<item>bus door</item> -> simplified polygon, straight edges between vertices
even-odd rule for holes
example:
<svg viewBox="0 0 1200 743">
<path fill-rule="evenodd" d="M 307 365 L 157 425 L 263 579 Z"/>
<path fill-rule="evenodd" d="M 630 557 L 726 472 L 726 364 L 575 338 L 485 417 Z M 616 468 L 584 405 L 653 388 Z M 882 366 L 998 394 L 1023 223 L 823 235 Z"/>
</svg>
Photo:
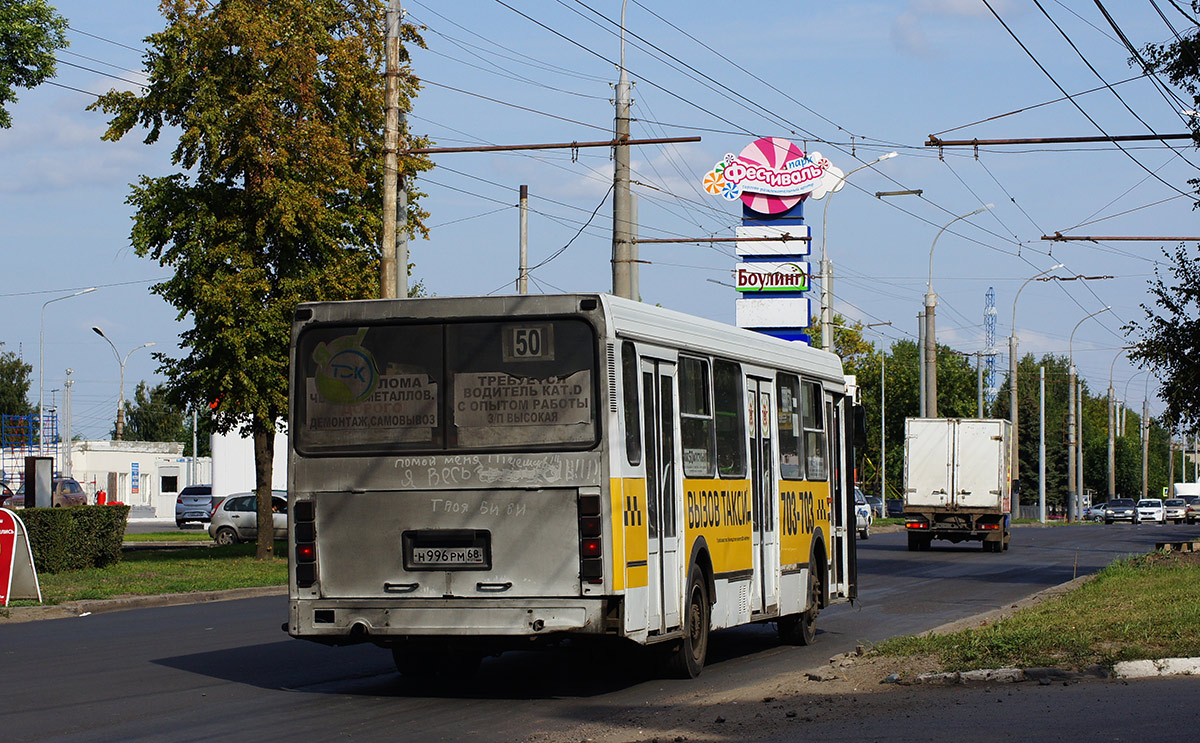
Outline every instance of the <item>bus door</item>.
<svg viewBox="0 0 1200 743">
<path fill-rule="evenodd" d="M 853 507 L 853 497 L 850 493 L 852 479 L 846 469 L 844 431 L 842 423 L 841 406 L 834 404 L 832 397 L 826 395 L 826 422 L 831 451 L 830 486 L 830 514 L 833 539 L 831 560 L 832 574 L 829 597 L 849 595 L 849 550 L 854 548 L 853 540 L 856 535 L 856 525 Z"/>
<path fill-rule="evenodd" d="M 648 575 L 649 589 L 648 630 L 651 634 L 670 631 L 680 625 L 681 579 L 677 498 L 682 491 L 682 474 L 676 434 L 677 419 L 676 366 L 673 362 L 643 358 L 642 369 L 644 408 L 644 427 L 646 434 L 646 488 L 648 532 Z"/>
<path fill-rule="evenodd" d="M 772 404 L 772 383 L 766 380 L 747 378 L 747 403 L 749 419 L 750 449 L 750 469 L 753 529 L 752 533 L 754 577 L 751 600 L 751 613 L 774 611 L 778 608 L 778 578 L 776 568 L 779 564 L 776 510 L 777 496 L 777 483 L 774 470 L 774 446 Z"/>
</svg>

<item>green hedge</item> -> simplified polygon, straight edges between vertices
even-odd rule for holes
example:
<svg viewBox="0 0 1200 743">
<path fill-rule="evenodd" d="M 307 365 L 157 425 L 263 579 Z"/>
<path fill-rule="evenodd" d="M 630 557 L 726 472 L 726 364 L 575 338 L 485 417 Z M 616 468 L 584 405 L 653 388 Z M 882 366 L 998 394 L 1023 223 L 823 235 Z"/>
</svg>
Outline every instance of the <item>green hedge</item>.
<svg viewBox="0 0 1200 743">
<path fill-rule="evenodd" d="M 120 560 L 126 522 L 130 507 L 126 505 L 86 505 L 73 507 L 21 509 L 19 513 L 27 528 L 35 565 L 39 573 L 52 573 L 111 565 Z"/>
</svg>

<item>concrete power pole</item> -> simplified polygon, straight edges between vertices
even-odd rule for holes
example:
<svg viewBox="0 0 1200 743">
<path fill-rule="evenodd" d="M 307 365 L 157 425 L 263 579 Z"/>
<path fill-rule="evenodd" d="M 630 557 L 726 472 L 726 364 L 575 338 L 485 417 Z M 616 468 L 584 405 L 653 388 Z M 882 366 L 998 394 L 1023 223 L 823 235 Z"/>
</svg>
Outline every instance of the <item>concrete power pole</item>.
<svg viewBox="0 0 1200 743">
<path fill-rule="evenodd" d="M 66 449 L 63 458 L 63 464 L 62 469 L 65 477 L 72 478 L 72 456 L 71 401 L 71 388 L 74 383 L 71 377 L 73 370 L 68 368 L 66 372 L 66 379 L 64 385 L 64 407 L 65 411 L 64 436 Z"/>
<path fill-rule="evenodd" d="M 613 295 L 637 300 L 640 292 L 634 282 L 632 270 L 633 258 L 631 229 L 632 217 L 629 171 L 630 110 L 631 104 L 630 83 L 625 66 L 624 44 L 625 6 L 624 2 L 622 6 L 620 62 L 619 77 L 615 89 L 615 99 L 614 162 L 613 229 L 612 264 L 613 288 Z"/>
<path fill-rule="evenodd" d="M 397 226 L 399 178 L 398 154 L 399 134 L 399 32 L 402 13 L 399 0 L 390 0 L 386 13 L 385 89 L 386 118 L 385 123 L 385 160 L 383 178 L 383 226 L 381 239 L 380 282 L 380 298 L 403 297 L 407 295 L 407 255 L 397 256 L 398 231 L 403 233 L 403 225 Z"/>
<path fill-rule="evenodd" d="M 517 290 L 519 294 L 527 294 L 527 264 L 528 226 L 528 185 L 520 185 L 519 190 L 519 271 L 517 283 Z"/>
</svg>

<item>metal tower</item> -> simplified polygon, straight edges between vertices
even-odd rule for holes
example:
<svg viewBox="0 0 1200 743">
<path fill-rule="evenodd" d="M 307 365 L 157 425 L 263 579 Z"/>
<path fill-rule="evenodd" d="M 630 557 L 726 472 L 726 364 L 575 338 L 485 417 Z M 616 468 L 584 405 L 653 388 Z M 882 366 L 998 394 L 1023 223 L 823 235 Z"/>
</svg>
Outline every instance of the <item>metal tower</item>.
<svg viewBox="0 0 1200 743">
<path fill-rule="evenodd" d="M 988 288 L 985 297 L 984 319 L 986 364 L 985 377 L 985 401 L 990 407 L 995 401 L 997 392 L 996 383 L 996 315 L 995 294 L 993 286 Z"/>
</svg>

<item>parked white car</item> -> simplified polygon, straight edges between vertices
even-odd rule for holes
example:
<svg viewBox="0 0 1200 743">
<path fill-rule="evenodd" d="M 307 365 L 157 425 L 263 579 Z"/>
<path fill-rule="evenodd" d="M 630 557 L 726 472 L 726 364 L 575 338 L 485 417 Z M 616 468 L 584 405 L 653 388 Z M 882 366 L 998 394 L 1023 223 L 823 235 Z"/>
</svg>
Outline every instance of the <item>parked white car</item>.
<svg viewBox="0 0 1200 743">
<path fill-rule="evenodd" d="M 257 537 L 257 496 L 253 493 L 236 493 L 221 500 L 213 511 L 208 529 L 210 535 L 218 545 L 224 546 L 246 541 L 254 541 Z M 274 538 L 278 540 L 287 538 L 287 496 L 285 491 L 275 490 L 272 494 L 272 512 Z"/>
<path fill-rule="evenodd" d="M 860 539 L 869 539 L 870 533 L 870 528 L 874 519 L 874 514 L 872 508 L 859 488 L 855 487 L 855 502 L 856 528 Z"/>
<path fill-rule="evenodd" d="M 1165 523 L 1165 508 L 1162 499 L 1143 499 L 1138 501 L 1136 507 L 1138 520 L 1141 522 L 1150 522 Z"/>
</svg>

